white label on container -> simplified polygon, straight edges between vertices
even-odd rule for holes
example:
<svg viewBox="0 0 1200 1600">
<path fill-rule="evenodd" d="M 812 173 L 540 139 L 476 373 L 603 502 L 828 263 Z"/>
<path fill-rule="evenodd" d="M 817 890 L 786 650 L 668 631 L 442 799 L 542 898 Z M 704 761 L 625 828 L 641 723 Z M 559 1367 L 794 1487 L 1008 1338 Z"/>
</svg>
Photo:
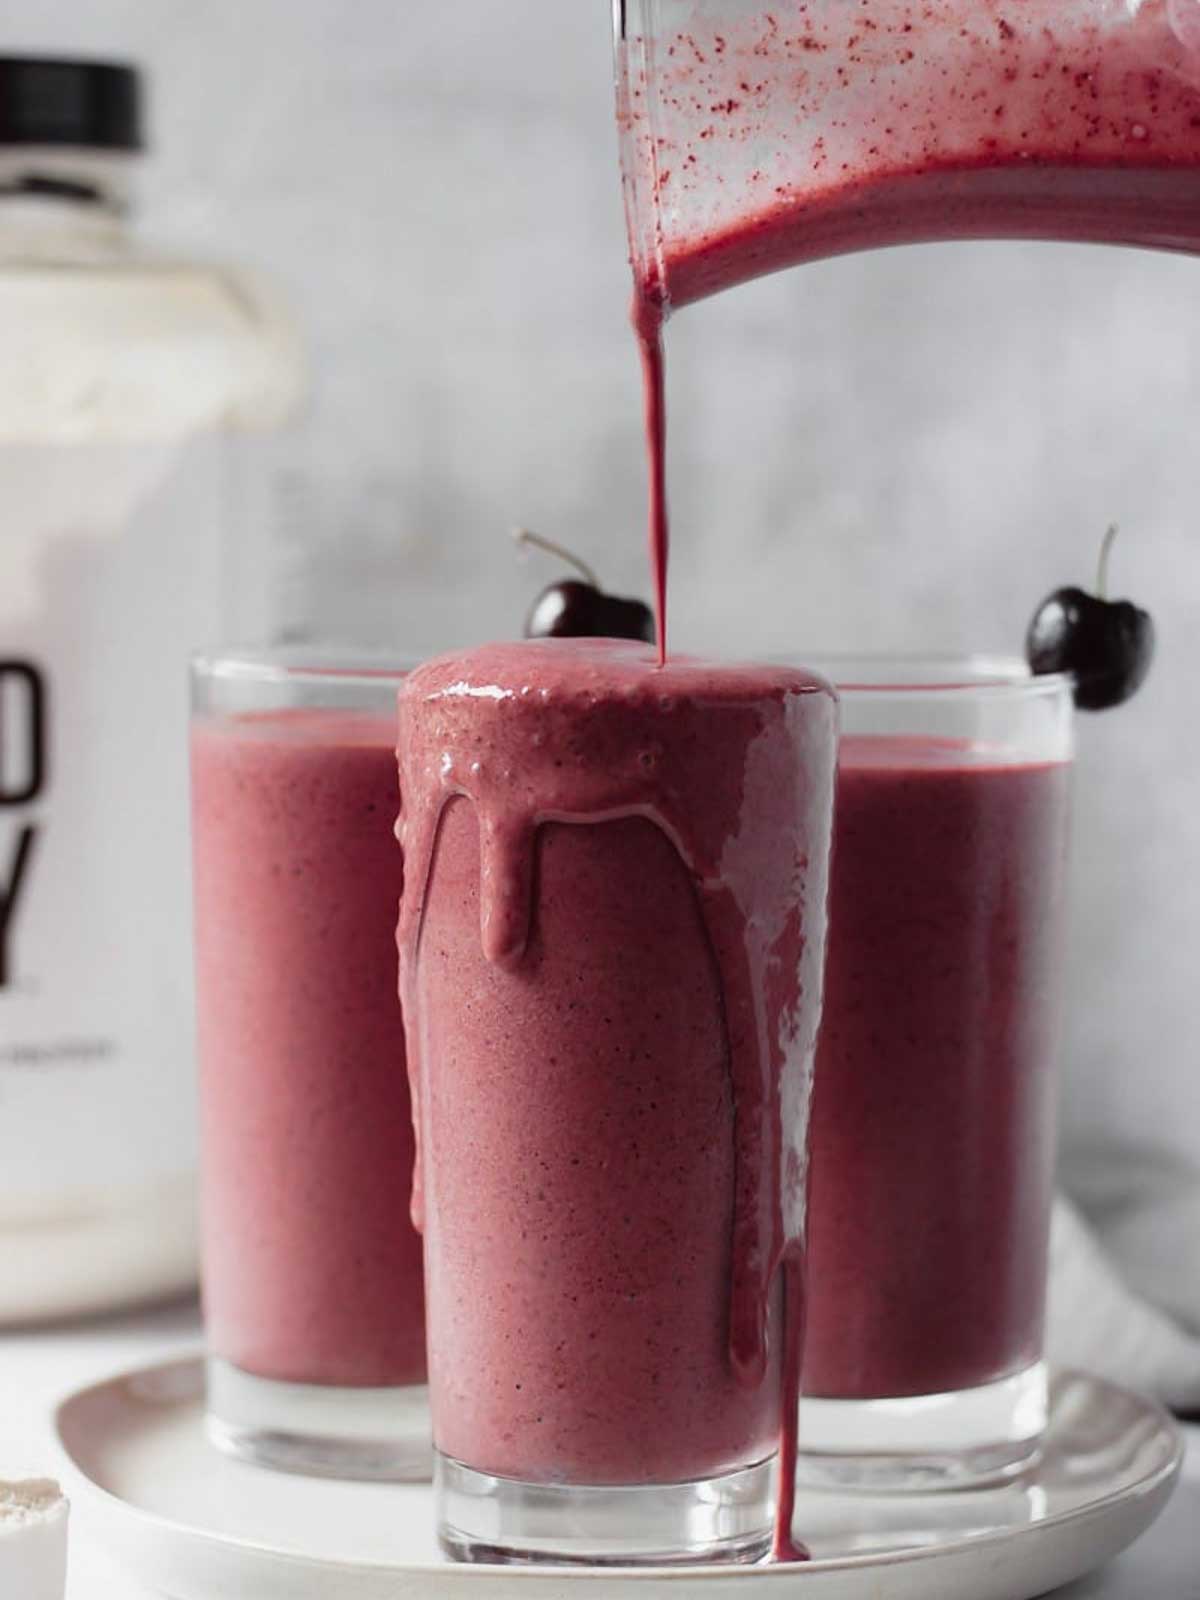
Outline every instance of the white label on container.
<svg viewBox="0 0 1200 1600">
<path fill-rule="evenodd" d="M 187 654 L 221 638 L 227 580 L 221 552 L 228 547 L 230 438 L 209 435 L 182 446 L 110 444 L 70 448 L 0 445 L 0 1205 L 36 1215 L 70 1191 L 98 1191 L 186 1172 L 195 1160 L 187 758 Z"/>
</svg>

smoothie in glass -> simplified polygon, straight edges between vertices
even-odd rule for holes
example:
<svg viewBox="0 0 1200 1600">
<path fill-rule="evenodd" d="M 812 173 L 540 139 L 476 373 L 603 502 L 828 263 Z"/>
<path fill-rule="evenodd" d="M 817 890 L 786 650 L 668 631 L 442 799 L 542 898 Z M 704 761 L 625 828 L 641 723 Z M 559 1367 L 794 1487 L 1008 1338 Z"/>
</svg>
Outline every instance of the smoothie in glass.
<svg viewBox="0 0 1200 1600">
<path fill-rule="evenodd" d="M 894 670 L 892 686 L 842 688 L 846 732 L 840 748 L 825 996 L 812 1109 L 808 1303 L 801 1436 L 806 1472 L 891 1484 L 972 1481 L 1017 1469 L 1036 1450 L 1045 1415 L 1043 1328 L 1055 1135 L 1056 1053 L 1062 991 L 1065 851 L 1070 765 L 1070 690 L 1059 680 L 971 681 L 971 666 L 943 665 L 941 683 L 904 685 L 905 664 L 875 663 Z"/>
<path fill-rule="evenodd" d="M 359 691 L 361 703 L 210 712 L 195 720 L 192 743 L 197 969 L 203 1151 L 203 1287 L 214 1428 L 224 1441 L 286 1464 L 336 1470 L 338 1396 L 344 1404 L 346 1470 L 387 1476 L 404 1465 L 399 1435 L 401 1391 L 426 1381 L 421 1243 L 408 1218 L 413 1139 L 396 976 L 395 927 L 403 867 L 393 828 L 398 805 L 394 718 L 388 711 L 398 680 L 392 675 Z M 259 1397 L 258 1419 L 225 1415 L 241 1393 Z M 335 1437 L 304 1454 L 305 1416 Z M 288 1427 L 268 1410 L 297 1398 L 303 1408 Z"/>
<path fill-rule="evenodd" d="M 1054 1048 L 1062 978 L 1063 825 L 1067 802 L 1067 765 L 1006 763 L 964 747 L 923 740 L 848 737 L 840 755 L 826 996 L 814 1100 L 814 1167 L 810 1241 L 812 1282 L 805 1363 L 807 1393 L 862 1398 L 947 1392 L 1004 1378 L 1040 1361 L 1053 1155 Z"/>
<path fill-rule="evenodd" d="M 414 1211 L 425 1235 L 433 1416 L 442 1542 L 466 1557 L 620 1560 L 754 1559 L 771 1543 L 771 1466 L 793 1416 L 798 1372 L 807 1096 L 819 1005 L 837 713 L 826 684 L 793 668 L 720 667 L 680 658 L 657 670 L 651 649 L 608 641 L 542 640 L 439 659 L 414 672 L 400 696 L 405 891 L 400 958 L 420 1146 Z"/>
</svg>

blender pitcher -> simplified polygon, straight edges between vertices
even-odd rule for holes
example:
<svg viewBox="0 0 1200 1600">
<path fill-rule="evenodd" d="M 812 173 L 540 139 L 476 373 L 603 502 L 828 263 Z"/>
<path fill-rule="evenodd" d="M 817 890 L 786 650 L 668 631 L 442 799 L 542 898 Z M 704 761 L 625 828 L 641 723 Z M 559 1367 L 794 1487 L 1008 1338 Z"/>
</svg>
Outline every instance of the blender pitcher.
<svg viewBox="0 0 1200 1600">
<path fill-rule="evenodd" d="M 639 296 L 665 312 L 749 279 L 806 261 L 885 245 L 968 238 L 1038 238 L 1200 251 L 1200 0 L 776 0 L 615 0 L 618 106 L 628 227 Z"/>
</svg>

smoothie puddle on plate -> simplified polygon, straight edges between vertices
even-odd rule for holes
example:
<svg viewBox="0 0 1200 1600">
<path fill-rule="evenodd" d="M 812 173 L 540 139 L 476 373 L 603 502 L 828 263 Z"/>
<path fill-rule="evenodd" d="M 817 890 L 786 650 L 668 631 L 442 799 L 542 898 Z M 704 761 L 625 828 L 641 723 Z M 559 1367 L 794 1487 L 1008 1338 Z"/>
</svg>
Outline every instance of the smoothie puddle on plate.
<svg viewBox="0 0 1200 1600">
<path fill-rule="evenodd" d="M 776 1552 L 789 1556 L 799 1344 L 806 1112 L 819 997 L 837 715 L 827 686 L 794 668 L 718 666 L 674 658 L 660 669 L 645 647 L 608 641 L 544 640 L 445 657 L 414 672 L 401 694 L 400 743 L 406 889 L 400 923 L 401 974 L 419 1143 L 413 1210 L 427 1237 L 434 1444 L 458 1466 L 526 1484 L 674 1485 L 759 1467 L 783 1444 Z"/>
<path fill-rule="evenodd" d="M 205 717 L 195 724 L 192 743 L 203 1164 L 204 1302 L 210 1350 L 242 1372 L 294 1384 L 381 1388 L 424 1383 L 425 1356 L 421 1243 L 407 1218 L 414 1144 L 405 1082 L 403 1023 L 396 994 L 394 928 L 403 870 L 393 831 L 396 808 L 395 723 L 390 716 L 316 710 Z"/>
</svg>

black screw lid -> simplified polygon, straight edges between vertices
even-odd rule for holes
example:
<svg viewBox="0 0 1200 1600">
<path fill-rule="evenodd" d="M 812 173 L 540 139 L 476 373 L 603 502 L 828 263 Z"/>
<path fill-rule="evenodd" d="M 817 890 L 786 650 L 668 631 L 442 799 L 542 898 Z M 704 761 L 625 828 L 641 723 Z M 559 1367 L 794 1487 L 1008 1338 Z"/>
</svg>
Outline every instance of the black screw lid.
<svg viewBox="0 0 1200 1600">
<path fill-rule="evenodd" d="M 66 146 L 131 151 L 142 149 L 141 88 L 138 70 L 127 64 L 75 59 L 0 56 L 0 145 Z"/>
</svg>

